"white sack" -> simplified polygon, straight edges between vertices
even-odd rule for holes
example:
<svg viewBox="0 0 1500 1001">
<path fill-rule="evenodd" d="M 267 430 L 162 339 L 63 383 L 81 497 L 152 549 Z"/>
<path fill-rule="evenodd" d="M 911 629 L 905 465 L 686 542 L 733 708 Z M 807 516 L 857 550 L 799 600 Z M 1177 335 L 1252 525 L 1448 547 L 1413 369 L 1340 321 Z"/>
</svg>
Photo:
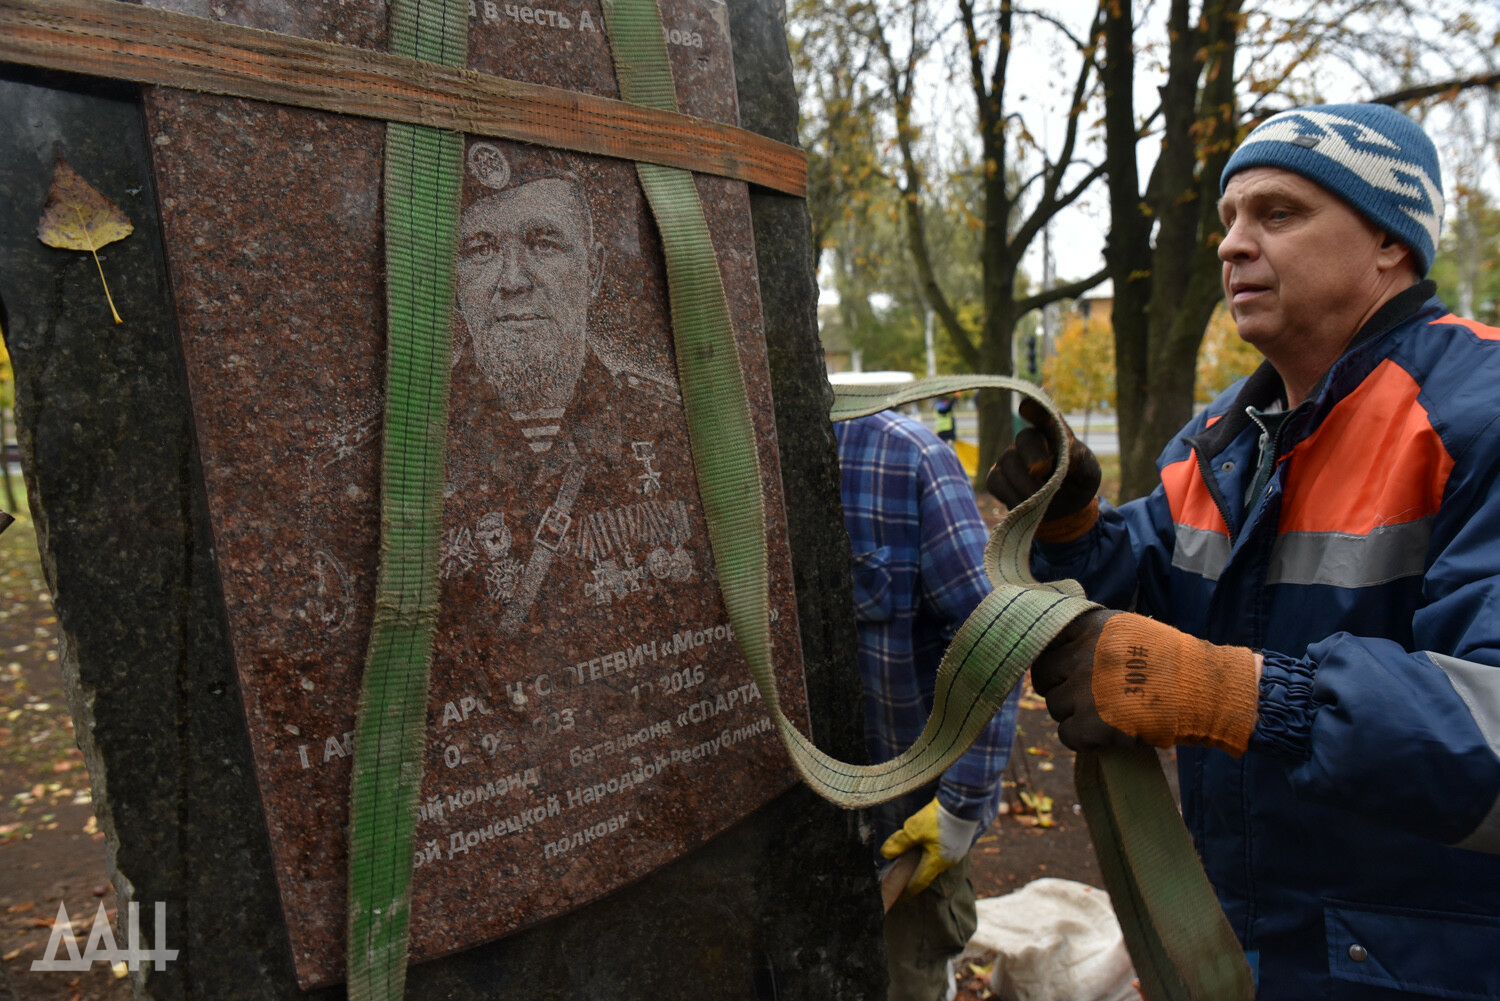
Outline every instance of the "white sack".
<svg viewBox="0 0 1500 1001">
<path fill-rule="evenodd" d="M 1139 1001 L 1141 994 L 1133 985 L 1135 975 L 1118 922 L 1106 892 L 1074 881 L 1044 877 L 1000 898 L 984 898 L 977 901 L 978 926 L 965 951 L 965 955 L 995 956 L 990 986 L 1002 1001 Z"/>
</svg>

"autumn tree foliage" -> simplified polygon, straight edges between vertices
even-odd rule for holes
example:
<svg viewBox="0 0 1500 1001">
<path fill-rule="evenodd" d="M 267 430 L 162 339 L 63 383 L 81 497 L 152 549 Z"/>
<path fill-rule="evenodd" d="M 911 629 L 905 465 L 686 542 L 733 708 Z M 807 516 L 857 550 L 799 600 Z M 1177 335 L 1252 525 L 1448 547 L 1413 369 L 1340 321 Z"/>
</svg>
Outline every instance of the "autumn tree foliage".
<svg viewBox="0 0 1500 1001">
<path fill-rule="evenodd" d="M 1387 101 L 1418 118 L 1472 96 L 1481 129 L 1469 150 L 1446 158 L 1494 170 L 1500 125 L 1500 6 L 1449 0 L 1316 0 L 1302 5 L 1260 0 L 1104 0 L 1069 24 L 1061 6 L 1020 7 L 1010 0 L 800 0 L 791 27 L 803 54 L 805 143 L 813 161 L 813 213 L 831 217 L 877 201 L 899 226 L 908 275 L 968 370 L 1013 373 L 1013 334 L 1019 318 L 1050 301 L 1077 296 L 1107 274 L 1114 286 L 1114 324 L 1123 498 L 1142 495 L 1156 482 L 1155 456 L 1192 414 L 1199 348 L 1220 298 L 1218 179 L 1231 152 L 1252 126 L 1277 111 L 1313 103 Z M 1102 272 L 1050 289 L 1033 274 L 1029 291 L 1020 262 L 1042 232 L 1100 178 L 1107 180 L 1108 224 Z M 1009 405 L 989 395 L 981 398 L 981 463 L 988 463 L 1010 436 Z M 1488 253 L 1469 240 L 1455 283 L 1482 309 Z M 1017 50 L 1036 46 L 1045 32 L 1052 40 L 1052 70 L 1042 78 L 1010 79 Z M 1023 97 L 1049 87 L 1068 93 L 1065 114 L 1052 118 L 1047 142 Z M 974 223 L 973 242 L 938 246 L 932 237 L 952 218 Z M 956 291 L 954 255 L 972 245 L 974 299 Z M 946 81 L 964 94 L 962 110 L 932 111 L 934 81 Z M 1460 198 L 1450 219 L 1481 225 L 1485 205 Z M 1456 177 L 1455 195 L 1484 190 L 1484 177 Z"/>
<path fill-rule="evenodd" d="M 1043 11 L 1024 12 L 1010 1 L 956 0 L 952 7 L 936 0 L 830 0 L 793 7 L 794 52 L 807 76 L 803 139 L 812 160 L 810 201 L 827 196 L 832 204 L 813 208 L 814 219 L 845 214 L 859 197 L 848 185 L 863 178 L 862 149 L 880 149 L 878 175 L 894 194 L 912 283 L 967 371 L 1009 375 L 1015 371 L 1013 343 L 1019 320 L 1045 305 L 1083 293 L 1103 279 L 1104 272 L 1054 288 L 1038 289 L 1022 273 L 1021 261 L 1051 219 L 1082 196 L 1103 173 L 1103 163 L 1081 156 L 1079 142 L 1097 70 L 1092 33 L 1075 34 Z M 1010 59 L 1015 41 L 1033 24 L 1051 28 L 1074 55 L 1068 69 L 1072 99 L 1058 146 L 1050 152 L 1039 143 L 1011 100 Z M 962 154 L 937 156 L 930 143 L 934 123 L 922 122 L 919 104 L 923 79 L 939 65 L 948 67 L 967 95 L 964 118 L 941 123 L 945 130 L 968 126 Z M 979 396 L 980 469 L 987 469 L 1012 434 L 1009 394 L 986 391 Z M 977 275 L 953 267 L 954 219 L 960 236 L 968 234 Z M 862 146 L 849 138 L 867 127 L 884 137 L 884 145 Z M 966 301 L 964 281 L 977 279 L 976 295 Z"/>
<path fill-rule="evenodd" d="M 1256 349 L 1239 337 L 1235 325 L 1224 304 L 1220 303 L 1211 316 L 1198 354 L 1195 377 L 1195 400 L 1199 403 L 1208 403 L 1235 382 L 1254 371 L 1264 359 Z"/>
<path fill-rule="evenodd" d="M 1114 410 L 1116 401 L 1115 354 L 1113 331 L 1109 321 L 1099 317 L 1087 318 L 1074 314 L 1067 319 L 1055 345 L 1055 352 L 1043 363 L 1043 385 L 1056 404 L 1065 412 L 1081 413 L 1086 427 L 1094 410 Z"/>
</svg>

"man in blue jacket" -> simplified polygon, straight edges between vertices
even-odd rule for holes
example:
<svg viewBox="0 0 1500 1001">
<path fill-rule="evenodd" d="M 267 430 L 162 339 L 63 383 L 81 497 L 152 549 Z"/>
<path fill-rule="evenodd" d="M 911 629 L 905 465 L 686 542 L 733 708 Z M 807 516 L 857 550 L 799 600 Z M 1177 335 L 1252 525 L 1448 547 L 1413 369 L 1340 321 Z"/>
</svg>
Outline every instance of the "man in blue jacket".
<svg viewBox="0 0 1500 1001">
<path fill-rule="evenodd" d="M 1076 476 L 1050 508 L 1031 561 L 1039 579 L 1077 578 L 1105 609 L 1081 616 L 1036 662 L 1032 678 L 1072 748 L 1144 742 L 1178 750 L 1184 818 L 1266 999 L 1500 998 L 1500 786 L 1500 331 L 1450 315 L 1425 277 L 1435 251 L 1443 205 L 1436 151 L 1420 127 L 1387 106 L 1339 104 L 1278 113 L 1251 133 L 1232 156 L 1221 179 L 1223 285 L 1239 334 L 1266 355 L 1261 369 L 1214 400 L 1161 454 L 1159 486 L 1147 497 L 1115 508 L 1092 497 L 1099 481 Z M 1031 493 L 1052 464 L 1047 437 L 1028 428 L 991 473 L 991 489 L 1011 504 Z"/>
</svg>

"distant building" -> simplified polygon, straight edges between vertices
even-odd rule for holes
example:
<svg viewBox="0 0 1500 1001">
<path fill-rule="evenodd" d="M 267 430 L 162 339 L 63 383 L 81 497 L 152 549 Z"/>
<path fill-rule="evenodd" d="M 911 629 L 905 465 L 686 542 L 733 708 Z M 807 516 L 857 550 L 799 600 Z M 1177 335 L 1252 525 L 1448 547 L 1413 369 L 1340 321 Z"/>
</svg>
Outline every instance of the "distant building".
<svg viewBox="0 0 1500 1001">
<path fill-rule="evenodd" d="M 1075 301 L 1075 310 L 1085 320 L 1101 319 L 1107 322 L 1111 321 L 1114 298 L 1112 280 L 1106 279 Z"/>
<path fill-rule="evenodd" d="M 862 352 L 851 345 L 847 335 L 847 331 L 838 314 L 839 304 L 835 302 L 820 302 L 818 309 L 819 334 L 825 357 L 825 369 L 830 374 L 845 372 L 857 372 L 862 370 Z"/>
</svg>

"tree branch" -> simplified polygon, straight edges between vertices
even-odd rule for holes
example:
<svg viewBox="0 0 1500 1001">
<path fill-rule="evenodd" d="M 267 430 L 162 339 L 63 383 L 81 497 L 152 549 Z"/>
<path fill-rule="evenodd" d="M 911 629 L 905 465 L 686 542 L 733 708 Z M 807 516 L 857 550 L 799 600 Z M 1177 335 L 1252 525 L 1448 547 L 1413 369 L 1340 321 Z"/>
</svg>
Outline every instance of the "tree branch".
<svg viewBox="0 0 1500 1001">
<path fill-rule="evenodd" d="M 1017 8 L 1016 13 L 1042 21 L 1051 25 L 1060 32 L 1080 50 L 1085 49 L 1088 45 L 1075 36 L 1067 25 L 1053 15 L 1039 9 Z"/>
<path fill-rule="evenodd" d="M 1054 185 L 1050 191 L 1045 191 L 1037 208 L 1016 231 L 1013 241 L 1014 246 L 1024 248 L 1029 244 L 1052 217 L 1075 201 L 1099 178 L 1108 172 L 1107 163 L 1101 163 L 1091 167 L 1089 171 L 1073 188 L 1059 196 Z"/>
<path fill-rule="evenodd" d="M 1016 316 L 1018 317 L 1062 299 L 1079 297 L 1083 293 L 1097 286 L 1110 276 L 1106 266 L 1089 277 L 1037 293 L 1016 301 Z"/>
<path fill-rule="evenodd" d="M 1088 82 L 1097 64 L 1097 48 L 1086 46 L 1081 51 L 1080 69 L 1074 83 L 1073 98 L 1063 144 L 1055 164 L 1049 164 L 1043 168 L 1044 183 L 1037 205 L 1032 213 L 1017 229 L 1012 241 L 1014 246 L 1024 249 L 1056 213 L 1077 199 L 1104 171 L 1103 165 L 1093 168 L 1081 183 L 1060 198 L 1057 193 L 1063 182 L 1064 174 L 1073 162 L 1077 139 L 1079 119 L 1086 103 L 1084 97 L 1088 90 Z M 1096 38 L 1103 27 L 1103 4 L 1092 21 L 1091 38 Z"/>
<path fill-rule="evenodd" d="M 967 0 L 958 0 L 969 64 L 970 83 L 975 95 L 978 120 L 982 133 L 989 128 L 989 96 L 984 82 L 985 76 L 982 58 L 982 50 L 975 21 L 973 4 Z"/>
<path fill-rule="evenodd" d="M 1372 98 L 1371 103 L 1393 105 L 1410 103 L 1441 95 L 1455 94 L 1464 90 L 1481 88 L 1500 89 L 1500 73 L 1489 73 L 1464 78 L 1415 86 Z"/>
</svg>

